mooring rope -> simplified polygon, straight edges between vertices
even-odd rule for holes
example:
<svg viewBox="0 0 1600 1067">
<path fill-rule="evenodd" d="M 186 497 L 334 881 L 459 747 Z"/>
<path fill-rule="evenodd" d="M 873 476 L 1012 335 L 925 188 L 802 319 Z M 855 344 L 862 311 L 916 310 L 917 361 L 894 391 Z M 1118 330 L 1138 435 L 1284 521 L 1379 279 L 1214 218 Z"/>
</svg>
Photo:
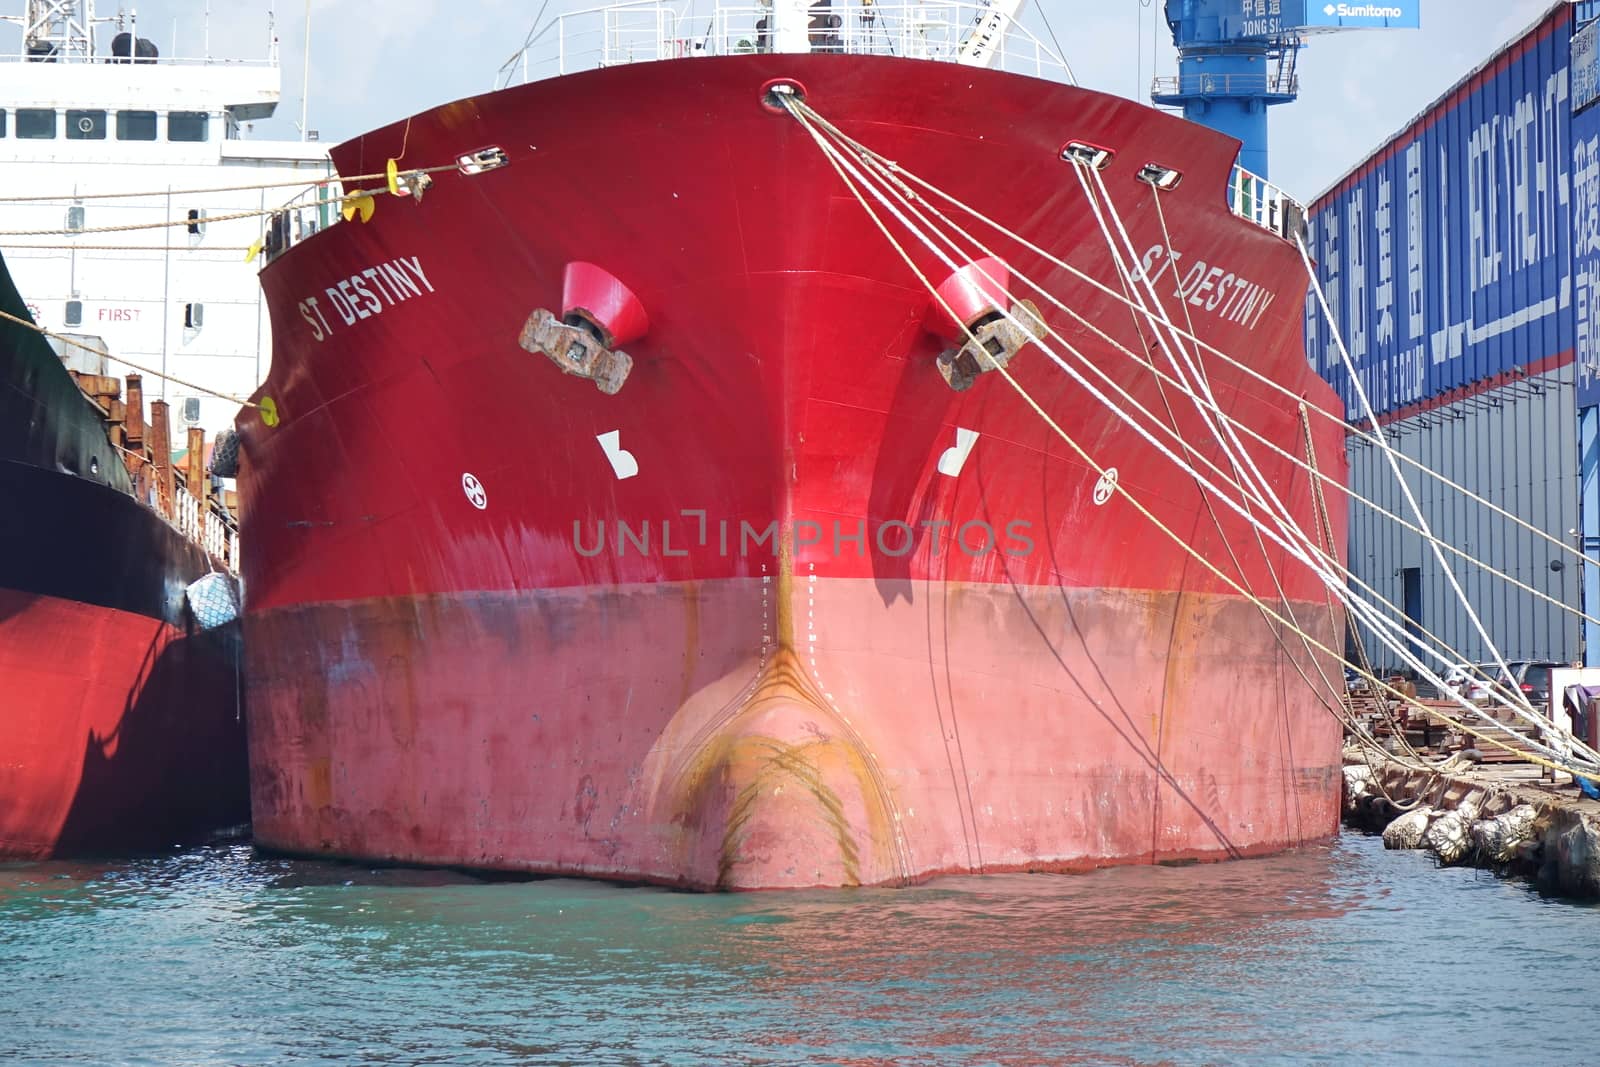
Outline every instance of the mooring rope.
<svg viewBox="0 0 1600 1067">
<path fill-rule="evenodd" d="M 0 309 L 0 319 L 22 326 L 62 343 L 123 364 L 143 373 L 246 408 L 260 410 L 260 405 L 234 395 L 220 392 L 166 373 L 142 366 L 124 358 L 82 343 L 70 337 L 55 333 L 28 320 Z"/>
<path fill-rule="evenodd" d="M 842 143 L 851 148 L 869 170 L 873 170 L 886 187 L 926 223 L 927 219 L 918 203 L 924 206 L 948 226 L 962 233 L 990 255 L 994 253 L 964 231 L 946 216 L 926 201 L 915 196 L 894 174 L 904 174 L 915 179 L 915 176 L 854 141 L 838 131 L 825 120 L 819 120 L 817 124 L 829 130 Z M 1303 469 L 1308 469 L 1314 476 L 1346 493 L 1384 516 L 1413 530 L 1418 530 L 1401 516 L 1382 508 L 1366 498 L 1356 494 L 1341 482 L 1329 478 L 1321 472 L 1307 467 L 1304 461 L 1289 453 L 1225 412 L 1220 412 L 1221 417 L 1227 419 L 1231 424 Z M 1153 367 L 1147 360 L 1142 360 L 1130 349 L 1113 339 L 1090 320 L 1024 276 L 1019 276 L 1024 283 L 1041 292 L 1045 298 L 1085 325 L 1090 330 L 1107 341 L 1116 350 L 1124 354 L 1145 369 L 1152 370 L 1164 381 L 1173 380 L 1158 368 Z M 1524 583 L 1455 547 L 1444 543 L 1434 537 L 1434 541 L 1442 549 L 1458 556 L 1542 600 L 1546 601 L 1566 613 L 1588 618 L 1585 614 Z M 1379 602 L 1391 609 L 1397 617 L 1401 614 L 1400 609 L 1379 594 L 1368 584 L 1362 581 L 1338 561 L 1324 556 L 1324 562 L 1342 573 L 1344 580 L 1361 586 L 1370 598 Z M 1465 655 L 1451 648 L 1448 642 L 1429 632 L 1428 637 L 1450 653 L 1447 657 L 1432 649 L 1425 649 L 1426 653 L 1445 665 L 1454 665 L 1468 659 Z M 1386 626 L 1395 632 L 1397 638 L 1403 639 L 1400 623 L 1380 617 L 1371 618 L 1357 609 L 1357 614 L 1376 631 Z M 945 200 L 959 204 L 953 197 L 922 179 L 916 179 L 920 184 Z M 1028 242 L 1019 235 L 1011 234 L 1015 239 L 1057 263 L 1062 262 Z M 1217 353 L 1229 362 L 1244 367 L 1210 344 L 1199 342 L 1206 349 Z M 1220 473 L 1220 469 L 1185 445 L 1185 450 Z M 1125 297 L 1120 297 L 1122 301 L 1134 309 L 1136 321 L 1140 313 L 1148 311 L 1141 307 L 1135 307 L 1134 303 Z M 967 208 L 969 212 L 1009 234 L 1010 232 L 982 216 L 973 209 Z M 1096 281 L 1095 286 L 1115 298 L 1119 298 L 1117 294 Z M 1175 386 L 1193 398 L 1193 393 L 1185 384 L 1174 382 Z M 1088 364 L 1101 378 L 1107 376 L 1090 360 Z M 1276 388 L 1287 395 L 1294 396 L 1277 383 L 1273 383 Z M 1332 417 L 1319 408 L 1313 408 L 1316 412 L 1326 418 Z M 1491 687 L 1500 684 L 1490 679 Z M 1311 546 L 1314 554 L 1321 555 L 1316 550 L 1315 546 Z M 1309 541 L 1299 534 L 1303 544 Z M 1301 398 L 1295 396 L 1296 404 L 1301 403 Z M 1068 350 L 1077 354 L 1068 343 Z M 1251 370 L 1252 374 L 1259 378 L 1259 374 Z M 1127 280 L 1119 278 L 1125 286 Z M 801 102 L 800 107 L 805 108 L 805 104 Z M 1082 272 L 1074 272 L 1080 276 Z M 1540 536 L 1546 536 L 1540 531 Z M 1125 391 L 1118 389 L 1126 395 Z"/>
<path fill-rule="evenodd" d="M 798 101 L 787 98 L 784 102 L 787 109 L 806 129 L 808 133 L 823 151 L 829 162 L 876 225 L 938 302 L 949 312 L 948 305 L 931 285 L 924 274 L 867 202 L 856 185 L 846 174 L 847 169 L 862 186 L 945 263 L 954 269 L 955 265 L 913 225 L 874 187 L 806 120 L 806 112 L 814 114 L 808 106 Z M 1120 485 L 1112 485 L 1112 491 L 1120 495 L 1157 526 L 1160 530 L 1211 572 L 1222 582 L 1269 613 L 1281 624 L 1289 628 L 1294 628 L 1290 622 L 1265 605 L 1257 596 L 1234 581 L 1163 524 Z M 1461 732 L 1474 736 L 1487 743 L 1554 769 L 1572 773 L 1563 754 L 1552 753 L 1559 763 L 1545 761 L 1534 755 L 1511 747 L 1498 738 L 1485 734 L 1434 709 L 1429 708 L 1383 682 L 1374 679 L 1375 686 L 1387 691 L 1401 701 L 1415 705 L 1421 710 L 1431 712 L 1456 726 Z M 1192 475 L 1197 474 L 1169 451 L 1165 449 L 1142 427 L 1111 403 L 1088 382 L 1074 372 L 1047 346 L 1034 339 L 1039 348 L 1070 373 L 1099 400 L 1121 416 L 1127 424 L 1171 460 L 1188 469 Z M 1004 367 L 995 367 L 1005 379 L 1012 384 L 1024 401 L 1094 469 L 1104 476 L 1105 472 L 1033 399 Z M 1274 531 L 1266 529 L 1265 533 L 1315 571 L 1320 571 L 1313 562 L 1292 546 L 1279 538 Z M 1022 325 L 1009 311 L 1001 308 L 1001 314 L 1017 328 L 1033 337 L 1034 325 Z M 1306 633 L 1305 638 L 1330 657 L 1343 663 L 1343 657 Z M 1241 510 L 1231 499 L 1213 486 L 1209 486 L 1217 496 L 1236 510 Z M 1053 337 L 1064 342 L 1047 324 L 1042 324 Z M 1243 513 L 1246 521 L 1259 522 L 1253 516 Z M 976 344 L 976 338 L 964 327 L 970 341 Z M 1476 714 L 1480 709 L 1468 708 Z M 1494 722 L 1495 728 L 1499 729 L 1499 722 Z"/>
<path fill-rule="evenodd" d="M 1172 382 L 1176 387 L 1192 397 L 1194 393 L 1183 383 L 1177 382 L 1158 368 L 1154 367 L 1098 328 L 1093 322 L 1027 277 L 1019 273 L 1018 278 L 1031 289 L 1040 293 L 1044 298 L 1086 324 L 1087 328 L 1104 338 L 1118 351 L 1124 354 L 1145 370 L 1153 370 L 1162 381 Z M 888 189 L 910 211 L 928 225 L 924 209 L 938 216 L 944 223 L 963 235 L 987 255 L 996 256 L 995 252 L 966 232 L 925 201 L 918 198 L 890 175 L 885 175 L 880 172 L 878 176 Z M 1153 416 L 1092 360 L 1088 360 L 1068 342 L 1052 331 L 1052 335 L 1062 341 L 1066 350 L 1084 361 L 1085 365 L 1132 405 L 1153 421 L 1157 428 L 1167 433 L 1173 432 Z M 1380 596 L 1375 589 L 1348 570 L 1341 562 L 1326 556 L 1320 556 L 1324 567 L 1331 567 L 1338 571 L 1342 580 L 1360 585 L 1369 596 L 1387 606 L 1398 615 L 1399 608 Z M 1261 435 L 1223 413 L 1232 423 L 1272 447 L 1274 451 L 1307 470 L 1304 461 L 1267 440 Z M 1216 472 L 1225 479 L 1231 477 L 1207 457 L 1200 454 L 1186 441 L 1178 437 L 1178 445 L 1198 461 Z M 1344 491 L 1349 492 L 1343 484 L 1313 470 L 1314 474 Z M 999 281 L 989 276 L 978 263 L 971 266 L 993 284 L 1000 285 Z M 1379 618 L 1376 625 L 1388 625 L 1399 633 L 1399 623 Z M 1429 650 L 1429 654 L 1438 656 L 1441 663 L 1454 662 Z M 863 162 L 870 166 L 871 158 L 863 154 Z M 1310 547 L 1314 555 L 1319 555 L 1315 545 Z M 954 243 L 950 242 L 960 255 L 965 256 Z M 1051 358 L 1059 362 L 1059 358 L 1052 353 Z M 1441 644 L 1448 648 L 1448 644 L 1440 640 Z M 1456 659 L 1465 658 L 1456 653 Z"/>
<path fill-rule="evenodd" d="M 824 117 L 811 110 L 809 114 L 813 121 L 861 157 L 865 164 L 905 179 L 965 213 L 1119 303 L 1132 304 L 1126 296 L 979 210 L 862 144 L 841 131 Z M 1543 540 L 1556 550 L 1584 565 L 1600 567 L 1600 560 L 1594 559 L 1461 484 L 1428 467 L 1419 460 L 1398 452 L 1395 457 L 1402 463 Z M 1284 385 L 1197 336 L 1185 335 L 1186 339 L 1272 390 L 1297 403 L 1301 398 Z M 1371 434 L 1321 407 L 1313 406 L 1310 411 L 1319 418 L 1336 423 L 1353 439 L 1375 444 Z M 1067 310 L 1093 331 L 1096 326 L 1068 309 Z M 1250 433 L 1249 427 L 1239 426 L 1242 431 Z M 799 107 L 809 108 L 802 100 Z"/>
</svg>

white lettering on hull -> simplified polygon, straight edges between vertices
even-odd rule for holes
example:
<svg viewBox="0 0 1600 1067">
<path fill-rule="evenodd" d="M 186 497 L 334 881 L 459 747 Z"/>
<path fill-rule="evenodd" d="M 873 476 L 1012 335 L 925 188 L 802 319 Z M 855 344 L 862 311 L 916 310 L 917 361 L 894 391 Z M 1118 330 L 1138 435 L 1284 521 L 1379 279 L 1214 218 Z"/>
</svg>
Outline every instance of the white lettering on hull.
<svg viewBox="0 0 1600 1067">
<path fill-rule="evenodd" d="M 324 288 L 320 296 L 308 296 L 298 302 L 298 311 L 316 341 L 321 342 L 334 332 L 335 327 L 327 312 L 331 310 L 343 327 L 351 327 L 405 301 L 436 291 L 420 265 L 420 256 L 398 258 L 363 269 Z"/>
<path fill-rule="evenodd" d="M 1171 295 L 1223 321 L 1242 325 L 1251 332 L 1258 326 L 1276 295 L 1264 286 L 1239 275 L 1227 267 L 1198 261 L 1184 269 L 1181 264 L 1184 253 L 1173 249 L 1170 253 L 1163 245 L 1153 245 L 1147 251 L 1133 273 L 1135 282 L 1147 277 L 1153 286 L 1171 269 L 1175 279 Z"/>
</svg>

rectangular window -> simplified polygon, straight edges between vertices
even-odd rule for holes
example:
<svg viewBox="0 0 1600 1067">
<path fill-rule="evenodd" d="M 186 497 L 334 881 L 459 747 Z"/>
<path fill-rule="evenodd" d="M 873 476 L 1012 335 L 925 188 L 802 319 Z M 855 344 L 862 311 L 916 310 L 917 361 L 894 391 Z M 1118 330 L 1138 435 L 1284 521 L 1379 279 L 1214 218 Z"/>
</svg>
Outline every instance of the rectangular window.
<svg viewBox="0 0 1600 1067">
<path fill-rule="evenodd" d="M 187 232 L 191 235 L 202 235 L 205 227 L 205 211 L 201 209 L 189 209 L 187 213 Z"/>
<path fill-rule="evenodd" d="M 124 110 L 116 113 L 116 138 L 120 140 L 154 141 L 157 136 L 157 114 L 153 111 L 142 111 Z"/>
<path fill-rule="evenodd" d="M 87 140 L 103 140 L 106 136 L 106 112 L 102 110 L 67 110 L 66 135 L 68 139 Z"/>
<path fill-rule="evenodd" d="M 78 300 L 70 300 L 66 302 L 64 321 L 65 325 L 72 327 L 82 326 L 82 302 Z"/>
<path fill-rule="evenodd" d="M 7 130 L 7 113 L 4 109 L 0 109 L 0 137 L 6 136 Z"/>
<path fill-rule="evenodd" d="M 205 112 L 181 111 L 169 112 L 168 121 L 168 140 L 174 142 L 202 142 L 208 139 L 208 126 L 209 114 Z"/>
<path fill-rule="evenodd" d="M 185 315 L 184 326 L 188 329 L 200 329 L 203 325 L 203 305 L 199 303 L 187 303 L 185 307 Z"/>
<path fill-rule="evenodd" d="M 52 109 L 16 109 L 16 136 L 21 139 L 53 139 L 56 135 L 56 112 Z"/>
<path fill-rule="evenodd" d="M 72 233 L 81 232 L 85 225 L 85 208 L 81 203 L 73 205 L 68 208 L 66 220 L 66 230 Z"/>
</svg>

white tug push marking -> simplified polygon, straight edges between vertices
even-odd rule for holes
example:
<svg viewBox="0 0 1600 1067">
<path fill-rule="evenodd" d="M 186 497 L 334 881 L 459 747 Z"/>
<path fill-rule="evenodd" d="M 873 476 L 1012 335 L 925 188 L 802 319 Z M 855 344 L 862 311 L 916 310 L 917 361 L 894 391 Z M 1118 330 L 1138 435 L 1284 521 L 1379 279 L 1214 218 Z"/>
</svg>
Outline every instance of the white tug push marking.
<svg viewBox="0 0 1600 1067">
<path fill-rule="evenodd" d="M 938 473 L 954 478 L 959 476 L 967 459 L 981 435 L 978 431 L 957 427 L 955 445 L 945 450 L 938 463 Z"/>
<path fill-rule="evenodd" d="M 611 465 L 618 480 L 624 480 L 639 474 L 639 465 L 633 454 L 620 446 L 620 430 L 614 430 L 597 436 L 597 440 Z"/>
</svg>

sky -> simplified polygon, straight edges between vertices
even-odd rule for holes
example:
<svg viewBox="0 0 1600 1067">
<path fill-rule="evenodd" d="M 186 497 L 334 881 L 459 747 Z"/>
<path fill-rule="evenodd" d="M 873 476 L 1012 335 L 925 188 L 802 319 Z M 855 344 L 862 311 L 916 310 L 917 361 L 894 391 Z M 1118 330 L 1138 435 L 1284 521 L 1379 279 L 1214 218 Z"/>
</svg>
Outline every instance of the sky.
<svg viewBox="0 0 1600 1067">
<path fill-rule="evenodd" d="M 490 90 L 500 65 L 518 49 L 540 10 L 540 3 L 514 0 L 385 0 L 380 4 L 353 4 L 339 0 L 278 0 L 275 15 L 263 0 L 212 0 L 207 21 L 205 0 L 150 0 L 137 4 L 140 35 L 154 39 L 163 54 L 200 55 L 235 58 L 264 58 L 272 31 L 278 36 L 284 95 L 276 118 L 257 124 L 251 136 L 298 139 L 308 12 L 310 23 L 309 127 L 331 143 L 445 102 Z M 1300 56 L 1301 99 L 1271 111 L 1271 178 L 1293 196 L 1308 202 L 1549 8 L 1553 0 L 1422 0 L 1422 30 L 1358 31 L 1315 38 Z M 1153 73 L 1174 74 L 1177 63 L 1160 13 L 1162 0 L 1040 0 L 1025 7 L 1021 21 L 1047 43 L 1053 36 L 1084 87 L 1145 99 Z M 595 5 L 601 0 L 549 0 L 545 16 Z M 0 27 L 0 45 L 15 48 L 17 31 Z M 98 0 L 97 15 L 115 15 L 115 0 Z M 0 9 L 22 6 L 21 0 L 3 0 Z"/>
</svg>

